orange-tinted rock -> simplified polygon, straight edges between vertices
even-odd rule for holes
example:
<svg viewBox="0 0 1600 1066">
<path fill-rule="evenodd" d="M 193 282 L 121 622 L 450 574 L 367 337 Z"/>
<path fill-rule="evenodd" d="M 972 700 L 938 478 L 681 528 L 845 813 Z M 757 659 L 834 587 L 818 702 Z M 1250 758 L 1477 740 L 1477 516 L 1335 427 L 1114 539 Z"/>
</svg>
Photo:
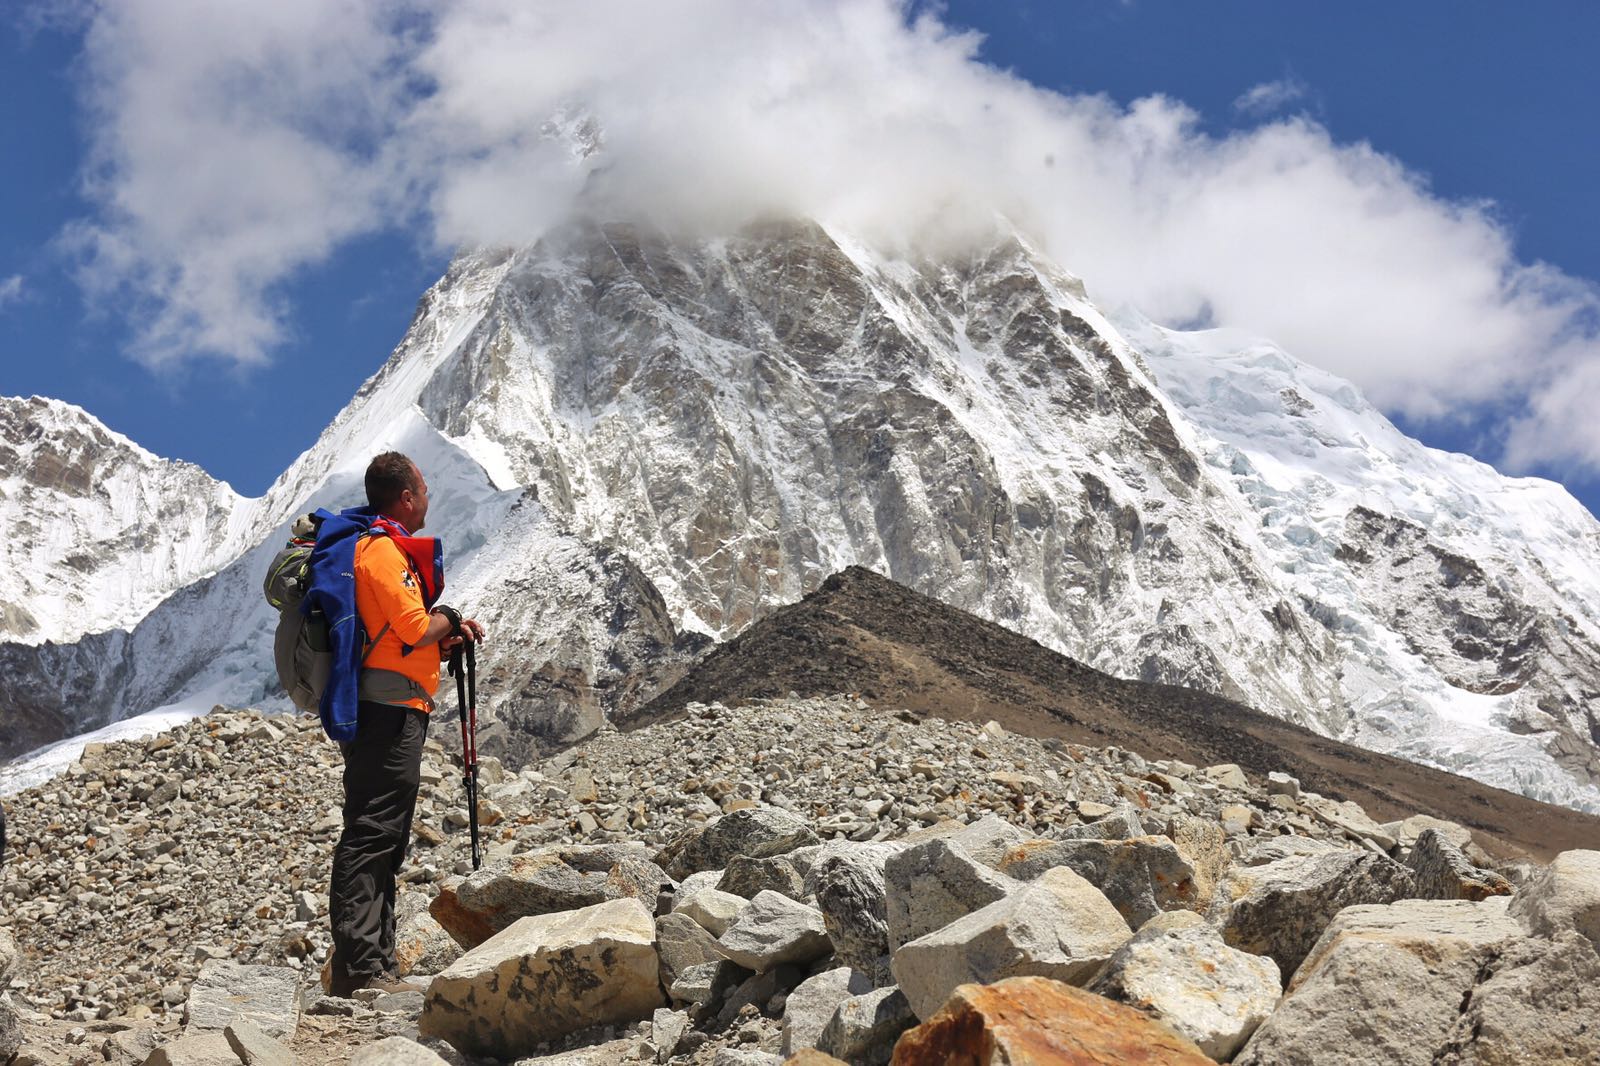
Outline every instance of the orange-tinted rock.
<svg viewBox="0 0 1600 1066">
<path fill-rule="evenodd" d="M 804 1049 L 784 1060 L 783 1066 L 848 1066 L 844 1062 L 830 1055 L 815 1049 Z"/>
<path fill-rule="evenodd" d="M 1133 1009 L 1047 978 L 1020 976 L 989 985 L 963 984 L 931 1019 L 903 1035 L 894 1050 L 892 1066 L 1170 1066 L 1210 1066 L 1214 1062 L 1191 1043 Z"/>
</svg>

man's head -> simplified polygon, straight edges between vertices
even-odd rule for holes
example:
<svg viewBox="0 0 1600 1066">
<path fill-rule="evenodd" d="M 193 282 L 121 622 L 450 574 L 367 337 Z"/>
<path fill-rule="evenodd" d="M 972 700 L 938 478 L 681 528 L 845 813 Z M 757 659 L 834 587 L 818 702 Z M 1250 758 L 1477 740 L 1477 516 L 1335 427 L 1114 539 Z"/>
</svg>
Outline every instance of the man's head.
<svg viewBox="0 0 1600 1066">
<path fill-rule="evenodd" d="M 369 506 L 384 515 L 395 520 L 412 533 L 423 529 L 429 502 L 427 485 L 418 467 L 404 454 L 391 451 L 375 456 L 365 472 L 365 486 Z"/>
</svg>

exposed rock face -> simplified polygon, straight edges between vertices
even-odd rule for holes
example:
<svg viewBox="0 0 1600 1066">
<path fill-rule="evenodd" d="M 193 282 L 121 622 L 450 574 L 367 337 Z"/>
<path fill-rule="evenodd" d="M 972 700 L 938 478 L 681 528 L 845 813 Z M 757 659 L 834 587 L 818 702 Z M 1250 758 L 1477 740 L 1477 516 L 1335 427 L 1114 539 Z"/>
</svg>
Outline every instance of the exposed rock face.
<svg viewBox="0 0 1600 1066">
<path fill-rule="evenodd" d="M 893 1066 L 946 1066 L 951 1063 L 971 1063 L 975 1066 L 1070 1066 L 1081 1063 L 1140 1063 L 1149 1066 L 1202 1066 L 1213 1061 L 1194 1045 L 1132 1009 L 1063 984 L 1038 977 L 1018 977 L 987 986 L 962 985 L 937 1013 L 903 1037 L 893 1053 Z"/>
<path fill-rule="evenodd" d="M 1551 941 L 1521 941 L 1503 951 L 1486 966 L 1448 1039 L 1433 1061 L 1448 1066 L 1509 1066 L 1519 1063 L 1579 1063 L 1600 1061 L 1600 1028 L 1593 1023 L 1600 1006 L 1600 957 L 1586 937 L 1569 931 L 1557 934 Z"/>
<path fill-rule="evenodd" d="M 886 864 L 898 849 L 887 844 L 854 844 L 826 847 L 807 873 L 806 887 L 815 897 L 824 917 L 827 933 L 841 962 L 869 976 L 876 983 L 889 983 L 890 936 L 887 918 Z"/>
<path fill-rule="evenodd" d="M 662 850 L 657 859 L 674 878 L 680 879 L 697 872 L 725 868 L 732 857 L 761 858 L 779 855 L 818 843 L 819 839 L 809 825 L 789 812 L 769 807 L 749 807 L 725 815 L 700 830 L 691 830 Z"/>
<path fill-rule="evenodd" d="M 983 907 L 1004 899 L 1015 886 L 1013 880 L 984 866 L 947 839 L 932 839 L 890 857 L 885 866 L 887 931 L 890 948 L 896 949 Z"/>
<path fill-rule="evenodd" d="M 1406 860 L 1416 882 L 1415 892 L 1418 898 L 1449 900 L 1454 899 L 1481 900 L 1489 897 L 1511 895 L 1512 885 L 1497 873 L 1474 866 L 1457 847 L 1447 842 L 1437 830 L 1427 829 L 1419 836 Z"/>
<path fill-rule="evenodd" d="M 1099 887 L 1131 926 L 1136 928 L 1158 914 L 1176 908 L 1203 908 L 1208 901 L 1197 892 L 1194 867 L 1184 858 L 1174 843 L 1165 837 L 1140 837 L 1130 840 L 1074 840 L 1023 844 L 1007 852 L 998 866 L 1001 872 L 1021 880 L 1031 880 L 1057 865 L 1069 868 Z"/>
<path fill-rule="evenodd" d="M 622 899 L 564 913 L 524 918 L 468 953 L 430 983 L 419 1025 L 425 1035 L 441 1037 L 470 1054 L 512 1059 L 531 1054 L 540 1043 L 593 1024 L 650 1017 L 653 1010 L 664 1005 L 659 986 L 654 924 L 648 911 L 634 899 Z"/>
<path fill-rule="evenodd" d="M 761 974 L 787 963 L 806 964 L 829 955 L 833 951 L 821 912 L 769 889 L 757 894 L 718 939 L 719 949 L 727 960 Z"/>
<path fill-rule="evenodd" d="M 1510 913 L 1530 931 L 1538 935 L 1550 936 L 1569 928 L 1587 936 L 1591 942 L 1600 945 L 1600 851 L 1577 850 L 1562 853 L 1543 871 L 1521 887 L 1510 904 Z"/>
</svg>

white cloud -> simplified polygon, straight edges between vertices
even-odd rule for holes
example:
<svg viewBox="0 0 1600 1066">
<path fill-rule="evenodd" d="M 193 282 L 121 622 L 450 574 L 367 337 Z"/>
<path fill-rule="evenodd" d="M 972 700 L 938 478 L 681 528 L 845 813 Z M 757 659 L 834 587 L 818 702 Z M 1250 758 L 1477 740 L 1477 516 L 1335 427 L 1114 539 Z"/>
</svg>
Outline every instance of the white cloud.
<svg viewBox="0 0 1600 1066">
<path fill-rule="evenodd" d="M 24 278 L 21 274 L 14 274 L 0 279 L 0 310 L 22 299 L 25 293 Z"/>
<path fill-rule="evenodd" d="M 97 154 L 91 187 L 102 212 L 75 231 L 89 286 L 137 297 L 143 310 L 140 357 L 152 363 L 204 353 L 260 361 L 286 331 L 277 285 L 353 236 L 386 227 L 419 227 L 440 245 L 525 242 L 576 210 L 716 231 L 773 211 L 812 215 L 887 246 L 987 232 L 997 212 L 1013 220 L 1109 303 L 1131 302 L 1161 321 L 1210 318 L 1270 335 L 1301 356 L 1353 379 L 1379 404 L 1417 418 L 1455 417 L 1484 402 L 1518 412 L 1507 457 L 1522 464 L 1563 459 L 1600 468 L 1600 431 L 1563 405 L 1600 402 L 1600 374 L 1573 374 L 1599 356 L 1595 286 L 1516 259 L 1511 236 L 1488 205 L 1441 200 L 1414 171 L 1362 144 L 1341 144 L 1307 117 L 1281 119 L 1221 138 L 1206 135 L 1183 103 L 1153 96 L 1123 109 L 1102 97 L 1065 97 L 978 62 L 979 41 L 890 0 L 720 0 L 667 4 L 637 0 L 449 0 L 408 8 L 373 0 L 233 5 L 174 0 L 158 5 L 105 4 L 93 13 L 84 66 Z M 546 135 L 553 118 L 587 113 L 603 127 L 604 147 L 581 162 L 566 139 Z"/>
<path fill-rule="evenodd" d="M 1274 81 L 1257 84 L 1235 99 L 1232 107 L 1237 111 L 1248 116 L 1261 117 L 1275 113 L 1306 96 L 1308 87 L 1298 79 L 1291 76 Z"/>
</svg>

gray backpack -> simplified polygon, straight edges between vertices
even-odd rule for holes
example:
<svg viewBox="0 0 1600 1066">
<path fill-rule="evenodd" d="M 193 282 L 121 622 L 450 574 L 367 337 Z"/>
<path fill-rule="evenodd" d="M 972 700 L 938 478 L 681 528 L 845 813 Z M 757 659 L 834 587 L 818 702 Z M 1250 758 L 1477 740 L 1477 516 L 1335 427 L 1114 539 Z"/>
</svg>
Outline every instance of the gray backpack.
<svg viewBox="0 0 1600 1066">
<path fill-rule="evenodd" d="M 303 710 L 316 712 L 331 669 L 332 657 L 326 617 L 319 610 L 307 615 L 301 613 L 300 606 L 310 582 L 309 562 L 315 545 L 316 525 L 310 514 L 298 518 L 292 528 L 290 542 L 275 555 L 264 581 L 263 588 L 268 603 L 280 612 L 274 643 L 274 659 L 280 683 L 295 705 Z"/>
</svg>

